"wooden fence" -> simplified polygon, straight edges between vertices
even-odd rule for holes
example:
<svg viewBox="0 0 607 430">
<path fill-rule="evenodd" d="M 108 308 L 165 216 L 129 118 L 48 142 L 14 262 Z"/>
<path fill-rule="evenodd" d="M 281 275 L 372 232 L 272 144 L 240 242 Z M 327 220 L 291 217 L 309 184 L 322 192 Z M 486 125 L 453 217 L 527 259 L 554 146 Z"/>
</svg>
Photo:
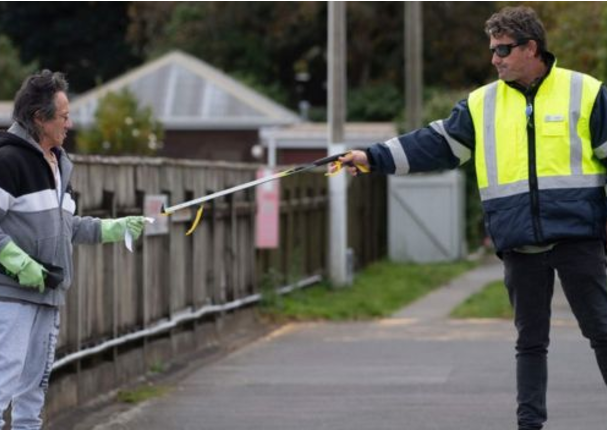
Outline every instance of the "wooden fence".
<svg viewBox="0 0 607 430">
<path fill-rule="evenodd" d="M 61 315 L 62 320 L 56 363 L 60 364 L 53 374 L 47 412 L 52 415 L 115 388 L 180 355 L 217 341 L 217 321 L 226 317 L 226 311 L 210 317 L 204 310 L 223 304 L 236 302 L 257 295 L 271 273 L 275 284 L 284 285 L 316 275 L 324 275 L 328 250 L 327 178 L 320 171 L 298 174 L 281 181 L 280 224 L 280 247 L 273 250 L 255 250 L 255 189 L 239 192 L 206 205 L 202 222 L 192 235 L 184 235 L 192 221 L 190 217 L 169 217 L 169 234 L 145 236 L 135 244 L 135 252 L 129 252 L 122 243 L 76 247 L 74 281 Z M 115 217 L 142 213 L 145 195 L 165 194 L 170 205 L 255 179 L 257 166 L 152 158 L 74 156 L 75 168 L 72 184 L 76 194 L 78 214 L 82 216 Z M 349 181 L 349 240 L 359 268 L 386 255 L 386 179 L 380 176 L 369 175 Z M 143 336 L 134 335 L 178 320 L 182 315 L 195 315 L 168 329 Z"/>
</svg>

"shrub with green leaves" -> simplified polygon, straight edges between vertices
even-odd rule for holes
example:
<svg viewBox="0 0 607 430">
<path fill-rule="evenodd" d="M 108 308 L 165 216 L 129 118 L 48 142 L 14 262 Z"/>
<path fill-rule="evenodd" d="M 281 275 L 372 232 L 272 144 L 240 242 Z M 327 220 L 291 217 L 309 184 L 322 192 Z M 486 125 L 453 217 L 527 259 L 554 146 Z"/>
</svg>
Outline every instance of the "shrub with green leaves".
<svg viewBox="0 0 607 430">
<path fill-rule="evenodd" d="M 95 116 L 95 122 L 92 128 L 79 132 L 76 139 L 77 148 L 79 152 L 89 154 L 120 155 L 153 155 L 162 147 L 164 134 L 161 123 L 154 118 L 151 108 L 147 107 L 140 107 L 138 101 L 131 91 L 125 89 L 119 92 L 109 92 L 100 100 Z"/>
<path fill-rule="evenodd" d="M 11 100 L 19 89 L 23 80 L 29 75 L 33 73 L 38 67 L 36 62 L 26 65 L 21 63 L 18 49 L 16 48 L 8 37 L 0 34 L 0 100 Z"/>
<path fill-rule="evenodd" d="M 351 90 L 348 96 L 348 121 L 392 121 L 403 111 L 404 107 L 402 92 L 395 86 L 388 83 L 375 83 L 364 87 Z"/>
</svg>

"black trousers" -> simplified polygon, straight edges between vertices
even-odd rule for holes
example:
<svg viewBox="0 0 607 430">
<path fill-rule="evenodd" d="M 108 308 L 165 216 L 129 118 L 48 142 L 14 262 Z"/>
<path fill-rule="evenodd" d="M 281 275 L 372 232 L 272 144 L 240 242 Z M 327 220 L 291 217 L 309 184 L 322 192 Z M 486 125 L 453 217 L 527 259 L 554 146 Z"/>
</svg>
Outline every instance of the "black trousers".
<svg viewBox="0 0 607 430">
<path fill-rule="evenodd" d="M 594 350 L 603 379 L 607 385 L 607 278 L 604 243 L 598 239 L 560 242 L 552 250 L 537 254 L 526 254 L 510 251 L 503 254 L 505 269 L 505 282 L 515 314 L 515 324 L 518 334 L 516 345 L 517 383 L 517 414 L 519 430 L 541 429 L 547 418 L 546 397 L 548 376 L 547 371 L 547 355 L 549 343 L 551 304 L 554 288 L 555 271 L 558 275 L 566 297 L 581 329 L 583 335 L 590 340 L 590 345 Z"/>
</svg>

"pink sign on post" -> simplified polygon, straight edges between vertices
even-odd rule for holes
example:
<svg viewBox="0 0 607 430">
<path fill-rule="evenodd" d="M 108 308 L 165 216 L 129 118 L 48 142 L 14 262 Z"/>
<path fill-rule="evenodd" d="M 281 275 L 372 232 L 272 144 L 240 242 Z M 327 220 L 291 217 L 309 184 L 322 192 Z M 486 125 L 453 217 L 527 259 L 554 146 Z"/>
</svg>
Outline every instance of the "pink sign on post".
<svg viewBox="0 0 607 430">
<path fill-rule="evenodd" d="M 280 185 L 278 180 L 267 182 L 257 187 L 256 192 L 257 213 L 256 220 L 256 244 L 257 248 L 277 248 L 279 245 L 279 231 Z M 274 174 L 272 169 L 266 168 L 262 168 L 257 171 L 257 179 Z"/>
</svg>

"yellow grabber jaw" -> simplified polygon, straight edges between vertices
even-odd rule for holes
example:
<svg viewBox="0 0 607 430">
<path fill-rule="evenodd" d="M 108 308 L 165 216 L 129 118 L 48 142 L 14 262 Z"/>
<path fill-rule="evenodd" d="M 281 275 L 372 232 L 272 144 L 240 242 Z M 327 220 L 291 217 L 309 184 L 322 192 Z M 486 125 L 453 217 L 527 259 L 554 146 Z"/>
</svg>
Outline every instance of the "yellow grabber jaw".
<svg viewBox="0 0 607 430">
<path fill-rule="evenodd" d="M 200 205 L 198 210 L 197 210 L 195 218 L 192 224 L 189 229 L 185 234 L 188 236 L 192 234 L 197 227 L 200 222 L 201 221 L 204 208 L 203 205 Z"/>
<path fill-rule="evenodd" d="M 196 212 L 193 223 L 185 234 L 187 236 L 191 235 L 198 226 L 202 218 L 203 211 L 205 207 L 201 204 Z M 172 215 L 172 214 L 176 212 L 177 211 L 167 211 L 165 206 L 163 204 L 161 210 L 161 215 L 166 216 Z"/>
</svg>

